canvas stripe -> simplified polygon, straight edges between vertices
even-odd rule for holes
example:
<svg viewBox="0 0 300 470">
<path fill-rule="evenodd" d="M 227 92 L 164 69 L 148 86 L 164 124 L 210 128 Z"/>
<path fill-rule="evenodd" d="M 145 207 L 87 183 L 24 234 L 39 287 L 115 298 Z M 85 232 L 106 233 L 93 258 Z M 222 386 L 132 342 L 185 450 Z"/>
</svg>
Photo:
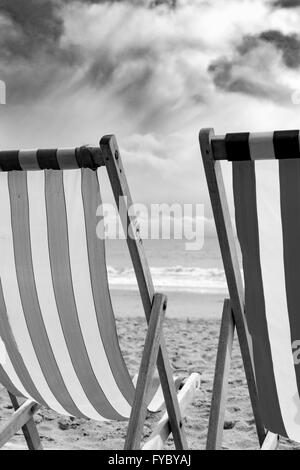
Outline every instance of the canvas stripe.
<svg viewBox="0 0 300 470">
<path fill-rule="evenodd" d="M 19 153 L 19 161 L 21 168 L 25 171 L 38 170 L 40 169 L 39 164 L 37 158 L 37 150 L 20 150 Z"/>
<path fill-rule="evenodd" d="M 260 259 L 260 253 L 258 233 L 258 224 L 256 198 L 256 190 L 254 162 L 234 162 L 233 167 L 233 184 L 237 232 L 243 255 L 243 266 L 245 282 L 245 310 L 249 332 L 252 338 L 253 354 L 261 414 L 265 425 L 268 430 L 283 435 L 287 435 L 282 419 L 273 370 L 273 364 L 268 333 Z"/>
<path fill-rule="evenodd" d="M 97 172 L 86 169 L 82 171 L 82 194 L 88 255 L 92 291 L 98 325 L 105 351 L 113 375 L 118 387 L 128 402 L 132 405 L 134 396 L 134 387 L 119 346 L 114 315 L 111 302 L 107 276 L 105 250 L 105 241 L 98 238 L 96 230 L 98 220 L 96 216 L 97 210 L 101 203 L 101 198 Z"/>
<path fill-rule="evenodd" d="M 7 355 L 5 363 L 0 365 L 0 383 L 2 383 L 8 391 L 14 394 L 15 396 L 20 397 L 29 398 L 33 399 L 37 401 L 35 397 L 34 399 L 23 386 L 17 373 L 10 359 L 9 355 Z M 42 400 L 42 405 L 47 406 Z"/>
<path fill-rule="evenodd" d="M 44 323 L 37 294 L 32 260 L 31 239 L 29 220 L 29 205 L 27 187 L 27 172 L 16 172 L 14 173 L 9 173 L 8 180 L 10 197 L 12 220 L 12 227 L 14 244 L 15 262 L 19 289 L 21 300 L 26 322 L 33 346 L 42 371 L 51 391 L 61 405 L 69 414 L 80 417 L 83 417 L 71 398 L 63 380 L 52 350 Z M 39 197 L 43 196 L 42 192 Z"/>
<path fill-rule="evenodd" d="M 37 158 L 39 165 L 40 169 L 47 169 L 60 170 L 59 165 L 57 159 L 57 150 L 55 149 L 42 149 L 37 151 Z"/>
<path fill-rule="evenodd" d="M 87 351 L 87 344 L 94 338 L 93 334 L 84 341 L 81 322 L 80 324 L 74 296 L 76 287 L 82 290 L 82 286 L 73 286 L 70 262 L 69 236 L 73 227 L 68 227 L 67 222 L 66 204 L 63 181 L 63 172 L 47 171 L 45 175 L 45 187 L 48 233 L 48 238 L 50 258 L 52 278 L 56 302 L 65 338 L 76 373 L 89 400 L 100 415 L 108 419 L 122 419 L 106 397 L 101 388 L 92 368 Z M 68 214 L 73 210 L 73 218 L 78 218 L 78 224 L 82 224 L 82 220 L 78 203 L 72 190 L 71 199 L 72 199 Z M 75 239 L 75 250 L 80 250 L 81 236 L 75 231 L 72 239 Z M 97 348 L 97 363 L 102 372 L 104 359 L 101 354 L 101 350 Z M 83 315 L 88 319 L 89 303 L 83 299 L 84 308 Z M 79 179 L 73 189 L 78 189 L 80 196 L 80 172 L 74 171 Z M 83 267 L 79 263 L 76 267 L 81 273 Z M 74 177 L 74 172 L 70 169 L 67 174 Z M 103 382 L 106 376 L 101 374 Z"/>
<path fill-rule="evenodd" d="M 100 415 L 94 409 L 85 394 L 74 370 L 72 363 L 63 333 L 57 309 L 53 288 L 48 246 L 47 219 L 46 214 L 45 191 L 45 179 L 44 172 L 32 172 L 27 175 L 28 183 L 29 219 L 30 225 L 31 247 L 36 289 L 42 317 L 51 350 L 55 359 L 55 364 L 68 391 L 68 401 L 72 407 L 68 412 L 79 417 L 87 417 L 93 419 L 101 419 Z M 63 405 L 67 410 L 67 405 Z"/>
<path fill-rule="evenodd" d="M 300 160 L 281 160 L 279 164 L 280 188 L 281 212 L 283 235 L 284 261 L 286 286 L 288 310 L 291 329 L 291 348 L 296 341 L 299 346 L 300 336 L 300 291 L 299 287 L 300 273 L 300 246 L 299 242 L 300 238 L 300 188 L 299 184 L 300 178 Z M 298 387 L 298 392 L 300 395 L 300 364 L 294 363 Z"/>
<path fill-rule="evenodd" d="M 268 162 L 260 163 L 256 168 L 257 207 L 259 226 L 259 233 L 261 264 L 267 321 L 273 361 L 274 373 L 282 416 L 287 434 L 293 440 L 300 440 L 300 403 L 291 345 L 291 332 L 288 311 L 285 282 L 284 257 L 280 203 L 279 170 L 271 171 Z"/>
<path fill-rule="evenodd" d="M 16 170 L 17 171 L 23 170 L 22 169 L 19 162 L 19 152 L 15 150 L 10 150 L 12 151 L 0 151 L 0 166 L 3 172 Z"/>
<path fill-rule="evenodd" d="M 28 393 L 23 386 L 15 369 L 11 361 L 10 356 L 10 352 L 13 344 L 14 348 L 14 339 L 10 340 L 11 344 L 7 344 L 6 334 L 3 330 L 2 323 L 3 325 L 3 318 L 7 318 L 6 308 L 3 302 L 3 294 L 1 280 L 0 281 L 0 288 L 1 304 L 0 308 L 2 313 L 0 316 L 0 338 L 2 342 L 5 349 L 5 355 L 1 357 L 0 362 L 0 383 L 2 383 L 8 391 L 12 393 L 18 397 L 28 397 Z M 4 309 L 2 310 L 3 305 L 4 305 Z"/>
<path fill-rule="evenodd" d="M 26 396 L 22 394 L 19 389 L 17 389 L 11 380 L 9 376 L 6 371 L 2 365 L 0 365 L 0 383 L 11 393 L 18 397 Z"/>
<path fill-rule="evenodd" d="M 78 168 L 78 165 L 76 157 L 76 151 L 73 147 L 73 149 L 58 149 L 57 152 L 57 159 L 60 169 L 73 169 Z"/>
<path fill-rule="evenodd" d="M 63 172 L 63 179 L 65 195 L 68 228 L 71 270 L 74 293 L 78 316 L 82 333 L 91 365 L 95 375 L 112 407 L 122 416 L 129 417 L 131 408 L 117 385 L 109 363 L 99 330 L 95 308 L 90 276 L 90 271 L 85 226 L 84 210 L 81 189 L 81 178 L 82 172 L 75 171 Z M 107 296 L 106 302 L 110 302 L 108 288 L 102 291 L 103 296 Z M 106 278 L 103 277 L 98 280 L 99 284 L 104 284 Z M 115 343 L 117 349 L 113 352 L 120 357 L 118 350 L 118 343 Z M 118 367 L 125 366 L 122 360 Z M 91 187 L 90 190 L 98 188 Z M 100 325 L 101 329 L 105 325 Z"/>
<path fill-rule="evenodd" d="M 104 164 L 100 147 L 94 148 L 83 146 L 82 147 L 72 148 L 53 149 L 19 150 L 8 150 L 0 151 L 0 172 L 5 171 L 21 171 L 44 170 L 49 169 L 56 170 L 84 168 L 90 168 L 95 170 Z"/>
<path fill-rule="evenodd" d="M 251 133 L 249 137 L 249 143 L 250 155 L 252 160 L 271 159 L 275 159 L 275 154 L 273 142 L 273 132 L 268 132 L 266 133 Z"/>
<path fill-rule="evenodd" d="M 274 145 L 275 155 L 277 159 L 283 159 L 300 158 L 299 135 L 299 130 L 291 130 L 289 131 L 274 131 Z"/>
<path fill-rule="evenodd" d="M 39 393 L 32 380 L 25 365 L 22 357 L 19 351 L 12 331 L 10 325 L 7 311 L 3 294 L 2 284 L 0 281 L 0 309 L 1 313 L 0 318 L 0 335 L 5 345 L 7 353 L 7 358 L 6 362 L 3 366 L 10 378 L 13 380 L 17 387 L 24 396 L 29 396 L 33 398 L 41 404 L 47 407 L 47 405 L 43 398 Z"/>
<path fill-rule="evenodd" d="M 50 389 L 41 370 L 27 327 L 21 302 L 17 278 L 14 254 L 13 237 L 11 225 L 11 211 L 8 184 L 8 173 L 0 173 L 0 204 L 1 222 L 6 229 L 6 233 L 2 238 L 0 245 L 0 277 L 2 281 L 3 294 L 9 318 L 9 323 L 13 332 L 16 346 L 24 362 L 25 366 L 37 389 L 40 396 L 42 396 L 49 407 L 62 414 L 66 414 L 65 410 L 57 401 Z"/>
<path fill-rule="evenodd" d="M 249 133 L 239 133 L 229 134 L 231 133 L 225 135 L 225 142 L 226 154 L 229 161 L 239 161 L 250 160 L 251 158 L 249 146 Z"/>
</svg>

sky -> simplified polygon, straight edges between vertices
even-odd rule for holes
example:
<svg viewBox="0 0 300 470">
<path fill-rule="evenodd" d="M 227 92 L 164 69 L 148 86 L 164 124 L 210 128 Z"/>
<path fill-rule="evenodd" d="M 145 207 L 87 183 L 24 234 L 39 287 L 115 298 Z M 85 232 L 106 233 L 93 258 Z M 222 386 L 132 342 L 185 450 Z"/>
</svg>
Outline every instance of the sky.
<svg viewBox="0 0 300 470">
<path fill-rule="evenodd" d="M 58 0 L 0 0 L 0 79 L 7 83 L 7 105 L 0 105 L 0 135 L 2 148 L 26 148 L 72 146 L 87 144 L 97 145 L 103 134 L 116 133 L 127 175 L 135 201 L 141 203 L 204 203 L 207 220 L 212 218 L 198 143 L 198 133 L 201 127 L 214 127 L 217 134 L 235 131 L 265 131 L 277 129 L 300 128 L 300 0 L 138 0 L 134 1 Z"/>
</svg>

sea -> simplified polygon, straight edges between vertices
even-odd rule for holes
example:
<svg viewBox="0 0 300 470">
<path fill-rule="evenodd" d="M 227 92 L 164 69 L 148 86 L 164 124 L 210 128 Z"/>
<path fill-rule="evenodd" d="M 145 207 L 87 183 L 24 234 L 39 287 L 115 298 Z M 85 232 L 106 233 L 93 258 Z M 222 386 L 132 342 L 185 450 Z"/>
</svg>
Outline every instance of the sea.
<svg viewBox="0 0 300 470">
<path fill-rule="evenodd" d="M 154 283 L 155 291 L 165 293 L 168 299 L 167 317 L 187 319 L 221 317 L 223 301 L 228 292 L 222 261 L 217 239 L 209 236 L 204 242 L 202 249 L 195 251 L 186 250 L 186 242 L 182 240 L 144 240 L 144 247 Z M 143 316 L 144 314 L 135 275 L 125 240 L 106 240 L 108 275 L 112 300 L 116 317 L 122 317 Z"/>
</svg>

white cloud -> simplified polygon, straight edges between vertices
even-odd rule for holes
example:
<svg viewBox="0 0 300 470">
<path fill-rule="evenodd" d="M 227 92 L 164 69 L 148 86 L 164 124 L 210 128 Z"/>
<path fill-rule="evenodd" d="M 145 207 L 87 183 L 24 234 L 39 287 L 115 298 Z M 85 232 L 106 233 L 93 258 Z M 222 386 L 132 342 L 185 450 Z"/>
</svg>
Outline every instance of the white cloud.
<svg viewBox="0 0 300 470">
<path fill-rule="evenodd" d="M 269 0 L 181 0 L 177 9 L 146 9 L 129 2 L 103 3 L 91 5 L 87 3 L 68 3 L 63 9 L 64 32 L 59 44 L 60 54 L 39 56 L 28 62 L 21 60 L 13 65 L 8 76 L 8 105 L 1 109 L 0 123 L 2 132 L 1 146 L 6 147 L 27 147 L 97 143 L 103 133 L 116 133 L 120 142 L 124 163 L 136 202 L 192 202 L 205 203 L 207 217 L 211 217 L 206 187 L 197 138 L 200 127 L 214 126 L 218 133 L 242 130 L 268 130 L 274 128 L 298 127 L 299 107 L 292 104 L 291 95 L 298 86 L 298 70 L 289 69 L 282 61 L 281 53 L 270 44 L 263 44 L 236 60 L 236 48 L 245 36 L 258 35 L 267 29 L 277 29 L 286 34 L 297 32 L 300 18 L 299 10 L 289 9 L 271 10 Z M 250 78 L 252 84 L 266 90 L 266 98 L 230 92 L 215 87 L 212 74 L 207 71 L 209 65 L 222 57 L 234 62 L 233 77 L 240 79 Z M 17 76 L 19 93 L 14 97 L 9 93 Z M 22 93 L 31 99 L 22 101 Z M 30 93 L 26 89 L 30 82 Z"/>
</svg>

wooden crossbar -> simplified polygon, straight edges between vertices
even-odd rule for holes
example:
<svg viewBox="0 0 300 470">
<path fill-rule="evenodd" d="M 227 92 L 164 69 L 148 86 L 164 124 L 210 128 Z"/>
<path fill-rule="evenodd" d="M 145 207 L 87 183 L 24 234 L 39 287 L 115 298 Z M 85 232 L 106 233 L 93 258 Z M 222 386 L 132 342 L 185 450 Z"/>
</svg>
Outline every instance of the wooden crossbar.
<svg viewBox="0 0 300 470">
<path fill-rule="evenodd" d="M 32 418 L 28 420 L 24 426 L 22 427 L 22 431 L 23 433 L 29 450 L 43 450 L 43 448 L 39 434 L 33 417 Z M 19 399 L 9 392 L 9 396 L 11 400 L 13 406 L 16 412 L 19 408 L 20 408 Z"/>
<path fill-rule="evenodd" d="M 41 406 L 34 401 L 29 399 L 22 405 L 16 410 L 11 419 L 6 422 L 0 429 L 0 448 L 2 447 L 22 428 L 31 420 L 33 416 L 40 407 Z"/>
<path fill-rule="evenodd" d="M 72 148 L 25 150 L 0 150 L 0 171 L 35 171 L 48 169 L 57 170 L 62 170 L 84 168 L 96 169 L 105 165 L 100 147 L 81 146 L 83 147 Z"/>
<path fill-rule="evenodd" d="M 289 130 L 285 131 L 263 132 L 248 133 L 250 132 L 238 133 L 229 133 L 225 135 L 211 135 L 211 141 L 212 153 L 214 161 L 222 160 L 235 161 L 287 159 L 291 159 L 300 158 L 300 134 L 298 130 Z"/>
<path fill-rule="evenodd" d="M 171 430 L 168 413 L 166 411 L 158 423 L 155 430 L 154 430 L 149 439 L 142 447 L 143 450 L 162 450 L 166 441 L 171 433 Z M 180 410 L 183 417 L 186 409 L 192 402 L 197 392 L 200 388 L 201 382 L 201 378 L 198 373 L 191 374 L 178 394 L 178 399 Z"/>
</svg>

